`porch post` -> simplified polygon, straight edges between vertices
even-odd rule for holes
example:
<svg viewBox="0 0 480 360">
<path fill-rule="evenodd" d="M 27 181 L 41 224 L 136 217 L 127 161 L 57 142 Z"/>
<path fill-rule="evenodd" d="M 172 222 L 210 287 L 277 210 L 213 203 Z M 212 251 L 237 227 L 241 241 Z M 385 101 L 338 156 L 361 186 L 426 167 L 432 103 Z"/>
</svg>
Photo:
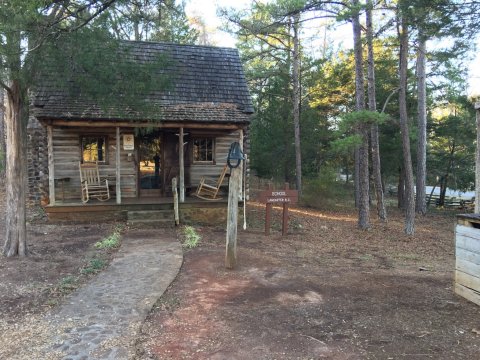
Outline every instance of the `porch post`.
<svg viewBox="0 0 480 360">
<path fill-rule="evenodd" d="M 47 125 L 47 140 L 48 162 L 49 184 L 49 205 L 55 205 L 55 181 L 54 164 L 53 141 L 53 130 L 52 125 Z"/>
<path fill-rule="evenodd" d="M 184 173 L 184 128 L 182 127 L 180 128 L 179 137 L 179 179 L 180 197 L 180 201 L 182 204 L 185 200 L 185 194 Z"/>
<path fill-rule="evenodd" d="M 121 147 L 120 136 L 120 129 L 117 125 L 116 130 L 116 202 L 117 204 L 121 204 L 121 182 L 120 177 L 121 179 L 120 164 L 120 151 Z"/>
<path fill-rule="evenodd" d="M 240 167 L 231 169 L 231 175 L 229 181 L 228 203 L 227 214 L 226 245 L 225 264 L 226 269 L 234 269 L 237 262 L 237 235 L 238 213 L 238 208 L 239 192 L 238 192 L 240 180 L 242 176 Z"/>
</svg>

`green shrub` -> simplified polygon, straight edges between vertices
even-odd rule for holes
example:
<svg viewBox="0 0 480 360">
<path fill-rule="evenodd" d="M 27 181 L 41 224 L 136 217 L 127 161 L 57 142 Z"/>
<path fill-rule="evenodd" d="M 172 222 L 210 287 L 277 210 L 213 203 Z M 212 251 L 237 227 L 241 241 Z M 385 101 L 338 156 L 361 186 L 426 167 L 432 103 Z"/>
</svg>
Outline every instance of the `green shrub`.
<svg viewBox="0 0 480 360">
<path fill-rule="evenodd" d="M 199 245 L 197 243 L 201 240 L 201 236 L 197 233 L 194 227 L 190 226 L 185 226 L 183 229 L 183 238 L 184 236 L 183 246 L 187 248 L 194 248 Z"/>
<path fill-rule="evenodd" d="M 341 180 L 337 180 L 336 172 L 331 168 L 323 168 L 317 178 L 306 178 L 304 181 L 303 192 L 301 201 L 304 205 L 320 209 L 325 208 L 340 207 L 347 204 L 350 206 L 352 201 L 354 201 L 353 193 L 353 184 L 345 182 Z"/>
</svg>

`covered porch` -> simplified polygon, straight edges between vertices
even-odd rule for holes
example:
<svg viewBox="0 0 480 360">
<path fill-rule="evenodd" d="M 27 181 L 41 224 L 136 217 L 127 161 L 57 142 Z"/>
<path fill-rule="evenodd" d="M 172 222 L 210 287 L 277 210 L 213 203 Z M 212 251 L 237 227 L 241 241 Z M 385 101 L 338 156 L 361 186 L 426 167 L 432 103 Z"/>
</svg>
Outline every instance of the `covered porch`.
<svg viewBox="0 0 480 360">
<path fill-rule="evenodd" d="M 227 124 L 217 124 L 214 129 L 196 124 L 187 124 L 188 127 L 171 124 L 151 124 L 148 132 L 137 131 L 147 128 L 125 123 L 121 126 L 109 127 L 105 124 L 64 121 L 52 121 L 46 124 L 48 149 L 48 208 L 72 206 L 105 206 L 120 205 L 173 204 L 172 180 L 176 178 L 179 202 L 205 202 L 192 196 L 202 177 L 215 182 L 226 163 L 229 147 L 232 142 L 244 143 L 243 129 L 237 125 Z M 110 200 L 106 202 L 99 202 L 93 198 L 83 205 L 81 199 L 80 168 L 84 164 L 96 164 L 100 177 L 108 180 Z M 224 194 L 228 186 L 228 174 L 221 186 Z M 243 187 L 239 187 L 241 198 L 243 198 Z"/>
</svg>

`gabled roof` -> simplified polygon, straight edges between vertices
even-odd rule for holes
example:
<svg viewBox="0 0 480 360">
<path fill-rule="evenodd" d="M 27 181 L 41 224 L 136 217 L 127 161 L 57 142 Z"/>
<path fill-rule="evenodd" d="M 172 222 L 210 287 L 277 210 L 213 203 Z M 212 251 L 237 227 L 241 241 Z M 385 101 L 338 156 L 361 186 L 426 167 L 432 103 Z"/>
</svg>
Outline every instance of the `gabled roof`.
<svg viewBox="0 0 480 360">
<path fill-rule="evenodd" d="M 58 81 L 43 80 L 33 99 L 32 113 L 39 119 L 88 120 L 140 120 L 144 121 L 153 120 L 182 122 L 216 122 L 245 123 L 250 121 L 250 116 L 254 111 L 237 49 L 215 47 L 132 41 L 124 42 L 131 50 L 135 63 L 151 62 L 160 56 L 165 56 L 168 65 L 158 71 L 169 75 L 171 85 L 166 89 L 151 89 L 149 93 L 140 95 L 161 110 L 154 115 L 146 115 L 140 111 L 130 111 L 121 105 L 106 107 L 84 97 L 75 97 L 63 90 Z"/>
</svg>

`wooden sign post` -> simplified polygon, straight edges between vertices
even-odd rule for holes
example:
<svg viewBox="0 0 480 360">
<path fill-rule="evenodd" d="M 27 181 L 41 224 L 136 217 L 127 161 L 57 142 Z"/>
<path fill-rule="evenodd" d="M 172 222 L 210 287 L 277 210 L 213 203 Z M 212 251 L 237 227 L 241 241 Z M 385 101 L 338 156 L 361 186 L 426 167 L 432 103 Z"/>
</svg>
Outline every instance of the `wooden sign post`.
<svg viewBox="0 0 480 360">
<path fill-rule="evenodd" d="M 298 202 L 298 190 L 289 190 L 289 184 L 285 183 L 285 190 L 272 190 L 270 185 L 268 190 L 264 191 L 259 194 L 259 200 L 266 204 L 265 231 L 265 235 L 270 235 L 271 219 L 271 212 L 272 204 L 283 204 L 282 229 L 282 235 L 286 236 L 288 232 L 288 205 L 293 204 Z"/>
</svg>

